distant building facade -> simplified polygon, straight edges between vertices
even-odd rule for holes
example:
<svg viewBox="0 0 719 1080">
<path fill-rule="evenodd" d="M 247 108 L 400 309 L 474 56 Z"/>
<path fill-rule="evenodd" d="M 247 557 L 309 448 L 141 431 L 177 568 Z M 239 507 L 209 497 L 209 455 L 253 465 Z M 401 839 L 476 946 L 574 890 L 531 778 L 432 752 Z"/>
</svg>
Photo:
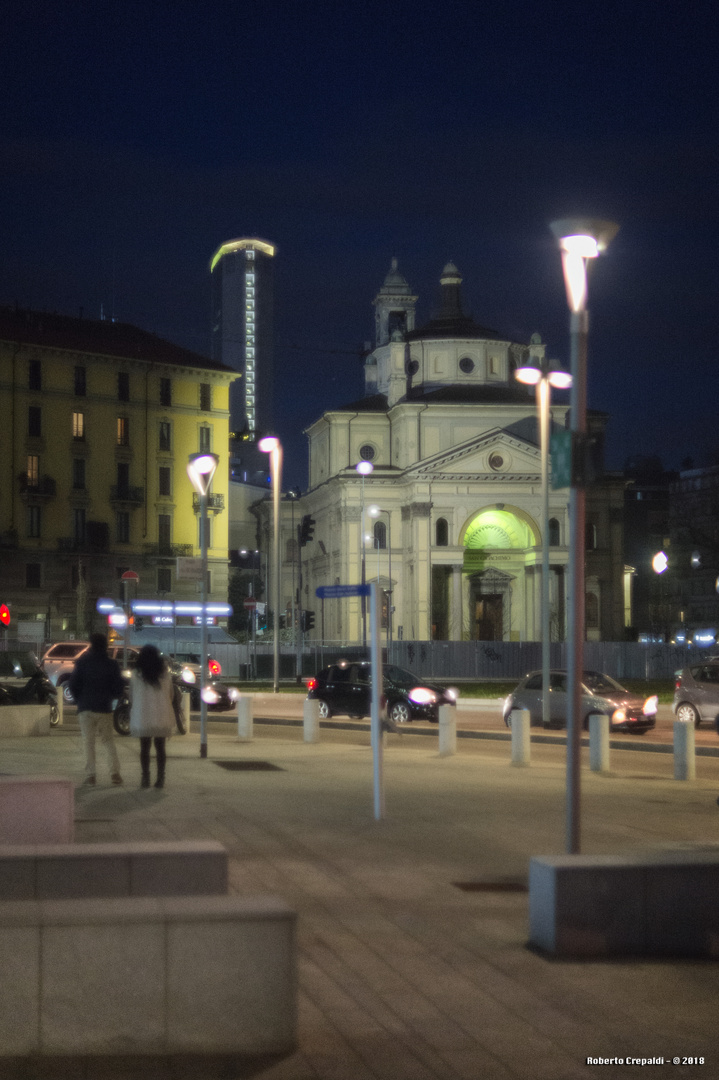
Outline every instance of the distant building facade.
<svg viewBox="0 0 719 1080">
<path fill-rule="evenodd" d="M 97 597 L 121 598 L 120 577 L 128 569 L 138 572 L 141 597 L 197 599 L 197 583 L 178 576 L 178 557 L 199 556 L 198 502 L 185 469 L 191 453 L 206 449 L 220 457 L 212 488 L 209 563 L 210 597 L 226 600 L 228 533 L 225 500 L 228 488 L 228 391 L 236 373 L 222 364 L 180 348 L 133 326 L 0 308 L 0 401 L 5 421 L 0 428 L 0 597 L 11 606 L 14 630 L 36 624 L 38 639 L 65 634 L 85 635 L 97 620 L 94 609 Z"/>
</svg>

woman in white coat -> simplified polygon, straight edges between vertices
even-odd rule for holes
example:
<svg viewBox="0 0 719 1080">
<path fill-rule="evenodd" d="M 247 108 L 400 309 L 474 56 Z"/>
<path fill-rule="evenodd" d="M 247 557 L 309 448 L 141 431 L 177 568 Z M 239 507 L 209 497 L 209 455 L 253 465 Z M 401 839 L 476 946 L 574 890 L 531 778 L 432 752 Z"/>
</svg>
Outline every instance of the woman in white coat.
<svg viewBox="0 0 719 1080">
<path fill-rule="evenodd" d="M 130 682 L 131 711 L 130 716 L 130 735 L 140 738 L 140 757 L 142 774 L 141 787 L 146 788 L 150 786 L 150 758 L 151 744 L 154 739 L 157 762 L 157 779 L 154 787 L 162 789 L 164 785 L 166 758 L 165 739 L 171 735 L 175 724 L 175 715 L 173 705 L 173 685 L 167 665 L 159 650 L 154 645 L 144 645 L 140 650 Z"/>
</svg>

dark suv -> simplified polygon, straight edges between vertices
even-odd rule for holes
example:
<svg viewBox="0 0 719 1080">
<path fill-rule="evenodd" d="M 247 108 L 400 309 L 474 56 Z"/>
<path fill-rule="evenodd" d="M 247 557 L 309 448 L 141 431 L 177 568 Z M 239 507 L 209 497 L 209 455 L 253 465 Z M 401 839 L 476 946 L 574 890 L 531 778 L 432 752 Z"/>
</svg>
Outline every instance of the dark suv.
<svg viewBox="0 0 719 1080">
<path fill-rule="evenodd" d="M 370 713 L 371 664 L 367 661 L 341 661 L 336 664 L 326 668 L 308 682 L 308 698 L 318 700 L 320 704 L 320 716 L 326 718 L 336 714 L 345 714 L 355 718 L 362 718 Z M 383 689 L 387 704 L 387 714 L 394 723 L 405 723 L 417 718 L 437 722 L 439 707 L 444 704 L 456 705 L 457 692 L 424 681 L 405 669 L 392 665 L 385 665 L 383 669 Z"/>
</svg>

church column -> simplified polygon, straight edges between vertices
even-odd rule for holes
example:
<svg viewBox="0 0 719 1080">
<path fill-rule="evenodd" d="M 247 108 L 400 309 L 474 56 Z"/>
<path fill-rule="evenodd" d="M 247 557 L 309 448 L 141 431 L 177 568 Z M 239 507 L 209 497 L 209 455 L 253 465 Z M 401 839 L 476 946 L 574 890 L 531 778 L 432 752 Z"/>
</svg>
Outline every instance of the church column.
<svg viewBox="0 0 719 1080">
<path fill-rule="evenodd" d="M 462 564 L 454 564 L 452 567 L 452 596 L 450 614 L 449 639 L 453 641 L 462 641 Z"/>
</svg>

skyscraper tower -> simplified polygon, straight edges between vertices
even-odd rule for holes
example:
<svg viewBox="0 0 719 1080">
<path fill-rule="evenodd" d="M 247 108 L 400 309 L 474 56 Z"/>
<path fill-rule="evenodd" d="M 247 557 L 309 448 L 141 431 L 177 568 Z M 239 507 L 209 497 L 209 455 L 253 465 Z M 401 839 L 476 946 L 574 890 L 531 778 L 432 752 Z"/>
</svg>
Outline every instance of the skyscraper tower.
<svg viewBox="0 0 719 1080">
<path fill-rule="evenodd" d="M 258 239 L 236 239 L 222 244 L 214 255 L 210 264 L 212 279 L 212 357 L 237 371 L 242 376 L 230 388 L 230 428 L 241 441 L 253 443 L 263 434 L 273 431 L 273 261 L 276 249 L 271 243 Z"/>
</svg>

